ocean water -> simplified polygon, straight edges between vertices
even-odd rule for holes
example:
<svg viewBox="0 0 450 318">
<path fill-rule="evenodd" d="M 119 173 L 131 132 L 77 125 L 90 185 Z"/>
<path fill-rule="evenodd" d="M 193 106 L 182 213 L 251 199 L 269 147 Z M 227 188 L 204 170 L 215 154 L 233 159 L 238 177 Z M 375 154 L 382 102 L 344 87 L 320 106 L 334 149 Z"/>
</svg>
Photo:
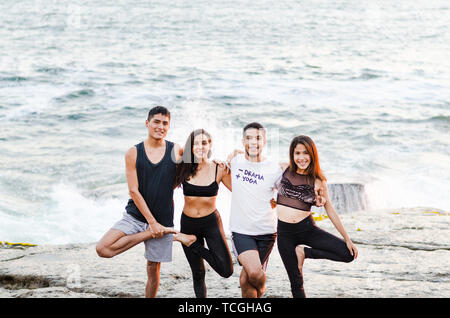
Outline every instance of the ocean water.
<svg viewBox="0 0 450 318">
<path fill-rule="evenodd" d="M 192 128 L 206 128 L 213 136 L 213 158 L 224 159 L 231 150 L 240 147 L 241 128 L 250 121 L 260 121 L 268 130 L 267 156 L 273 160 L 286 161 L 289 143 L 294 136 L 304 134 L 311 136 L 317 145 L 322 166 L 331 184 L 362 184 L 368 205 L 364 211 L 337 211 L 356 218 L 362 215 L 374 228 L 373 232 L 358 232 L 351 222 L 347 230 L 365 244 L 377 244 L 380 237 L 374 233 L 392 220 L 374 212 L 399 209 L 405 217 L 394 218 L 399 227 L 390 226 L 382 244 L 401 246 L 402 237 L 408 247 L 422 247 L 423 228 L 439 237 L 437 249 L 449 250 L 450 200 L 450 33 L 448 23 L 450 5 L 447 0 L 417 1 L 259 1 L 143 1 L 131 0 L 109 1 L 3 0 L 0 6 L 0 240 L 44 244 L 96 242 L 122 214 L 128 198 L 124 164 L 125 150 L 146 138 L 145 120 L 150 106 L 166 105 L 172 113 L 171 128 L 166 138 L 183 145 Z M 230 193 L 221 185 L 218 204 L 227 232 Z M 182 194 L 178 189 L 175 194 L 175 222 L 177 226 L 183 203 Z M 426 223 L 422 226 L 408 226 L 416 217 Z M 420 207 L 429 208 L 430 215 L 424 214 Z"/>
</svg>

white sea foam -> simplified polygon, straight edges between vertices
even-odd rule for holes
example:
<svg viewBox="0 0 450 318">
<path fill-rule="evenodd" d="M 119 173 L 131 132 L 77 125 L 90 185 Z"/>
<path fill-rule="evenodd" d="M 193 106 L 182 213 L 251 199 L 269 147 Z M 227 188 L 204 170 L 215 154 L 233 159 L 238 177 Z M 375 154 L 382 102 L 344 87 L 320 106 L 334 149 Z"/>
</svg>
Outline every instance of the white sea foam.
<svg viewBox="0 0 450 318">
<path fill-rule="evenodd" d="M 266 0 L 258 2 L 258 8 L 238 2 L 178 1 L 154 3 L 136 2 L 131 10 L 125 10 L 126 3 L 87 3 L 81 6 L 68 1 L 44 1 L 0 2 L 0 46 L 2 50 L 0 84 L 0 239 L 48 242 L 94 241 L 120 217 L 127 200 L 127 193 L 93 195 L 96 189 L 114 184 L 125 184 L 123 156 L 128 148 L 146 138 L 145 118 L 151 105 L 166 105 L 173 114 L 168 139 L 183 145 L 189 133 L 196 128 L 204 128 L 213 135 L 213 158 L 225 159 L 229 152 L 241 146 L 241 128 L 250 121 L 259 121 L 268 128 L 269 138 L 266 154 L 273 161 L 287 161 L 288 144 L 294 135 L 305 134 L 311 136 L 318 147 L 321 163 L 330 183 L 359 183 L 365 185 L 370 205 L 375 208 L 428 206 L 450 210 L 449 140 L 450 94 L 449 68 L 446 0 L 385 3 L 339 2 L 321 1 L 306 7 L 296 0 L 279 3 Z M 217 202 L 227 231 L 229 195 L 222 187 Z M 176 223 L 184 201 L 176 190 Z"/>
<path fill-rule="evenodd" d="M 126 203 L 123 199 L 113 198 L 107 198 L 93 199 L 82 195 L 80 190 L 73 185 L 60 183 L 53 186 L 50 195 L 50 199 L 46 206 L 36 210 L 25 217 L 17 217 L 2 215 L 2 232 L 2 240 L 36 243 L 62 244 L 74 242 L 93 242 L 98 241 L 105 232 L 120 218 Z"/>
</svg>

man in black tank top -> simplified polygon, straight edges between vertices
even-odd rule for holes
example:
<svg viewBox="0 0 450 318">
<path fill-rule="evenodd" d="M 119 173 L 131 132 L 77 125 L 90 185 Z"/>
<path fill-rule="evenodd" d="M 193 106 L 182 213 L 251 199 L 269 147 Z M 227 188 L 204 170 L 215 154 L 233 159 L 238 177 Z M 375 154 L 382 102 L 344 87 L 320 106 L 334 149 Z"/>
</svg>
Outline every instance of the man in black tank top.
<svg viewBox="0 0 450 318">
<path fill-rule="evenodd" d="M 156 297 L 159 281 L 160 262 L 168 262 L 172 260 L 172 234 L 177 233 L 173 228 L 173 218 L 174 212 L 173 197 L 176 162 L 181 157 L 182 149 L 179 145 L 164 139 L 170 127 L 170 113 L 165 107 L 157 106 L 150 110 L 146 122 L 148 130 L 148 139 L 130 148 L 125 155 L 126 167 L 126 175 L 130 197 L 123 218 L 114 225 L 103 237 L 97 245 L 96 250 L 100 257 L 110 258 L 125 251 L 141 242 L 145 242 L 145 256 L 147 260 L 147 269 L 148 279 L 146 287 L 146 297 Z"/>
</svg>

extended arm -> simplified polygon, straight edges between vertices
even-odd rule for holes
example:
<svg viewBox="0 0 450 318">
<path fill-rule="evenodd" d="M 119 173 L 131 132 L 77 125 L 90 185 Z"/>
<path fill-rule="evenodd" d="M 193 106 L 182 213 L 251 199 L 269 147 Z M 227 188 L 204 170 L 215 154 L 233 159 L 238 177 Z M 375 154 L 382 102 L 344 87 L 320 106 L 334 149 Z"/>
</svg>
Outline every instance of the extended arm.
<svg viewBox="0 0 450 318">
<path fill-rule="evenodd" d="M 358 254 L 356 247 L 351 240 L 344 227 L 330 199 L 327 185 L 326 181 L 322 181 L 321 191 L 323 191 L 323 195 L 326 201 L 324 207 L 329 218 L 335 227 L 343 237 L 346 242 L 349 249 L 352 255 L 356 258 Z"/>
</svg>

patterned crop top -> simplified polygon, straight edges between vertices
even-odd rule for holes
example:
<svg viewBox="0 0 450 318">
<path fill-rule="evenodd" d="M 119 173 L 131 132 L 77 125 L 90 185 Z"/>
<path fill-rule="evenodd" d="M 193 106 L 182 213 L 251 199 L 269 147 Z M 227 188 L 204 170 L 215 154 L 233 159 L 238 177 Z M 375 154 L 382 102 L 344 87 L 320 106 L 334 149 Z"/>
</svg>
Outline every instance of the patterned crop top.
<svg viewBox="0 0 450 318">
<path fill-rule="evenodd" d="M 292 172 L 288 167 L 283 174 L 280 182 L 278 186 L 277 204 L 278 204 L 305 211 L 311 211 L 311 206 L 315 204 L 316 200 L 314 189 L 314 179 L 307 175 L 303 175 L 296 172 Z"/>
</svg>

